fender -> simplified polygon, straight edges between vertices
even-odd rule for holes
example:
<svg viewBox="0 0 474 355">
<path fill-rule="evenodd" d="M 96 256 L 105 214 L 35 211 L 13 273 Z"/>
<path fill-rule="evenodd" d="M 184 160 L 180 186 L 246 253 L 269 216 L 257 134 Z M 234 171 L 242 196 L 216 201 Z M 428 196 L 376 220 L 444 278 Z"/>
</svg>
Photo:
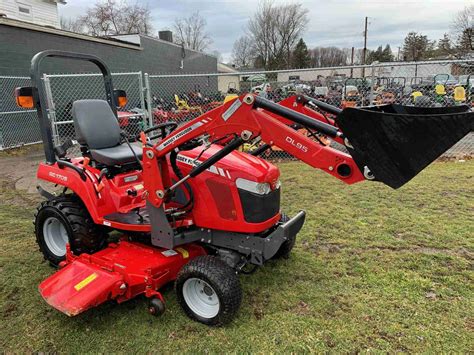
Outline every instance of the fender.
<svg viewBox="0 0 474 355">
<path fill-rule="evenodd" d="M 91 179 L 88 177 L 86 181 L 83 181 L 77 172 L 68 167 L 60 168 L 57 163 L 52 164 L 40 163 L 37 172 L 37 179 L 48 181 L 57 185 L 63 186 L 73 191 L 77 195 L 78 195 L 86 207 L 95 223 L 102 223 L 103 217 L 105 214 L 113 212 L 113 204 L 107 203 L 108 198 L 102 194 L 98 193 Z"/>
</svg>

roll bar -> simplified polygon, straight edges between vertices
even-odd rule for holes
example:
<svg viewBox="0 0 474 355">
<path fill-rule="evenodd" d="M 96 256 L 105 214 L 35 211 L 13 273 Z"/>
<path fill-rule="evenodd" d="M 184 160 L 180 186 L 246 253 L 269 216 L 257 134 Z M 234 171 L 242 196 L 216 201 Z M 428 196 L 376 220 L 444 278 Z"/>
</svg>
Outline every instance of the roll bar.
<svg viewBox="0 0 474 355">
<path fill-rule="evenodd" d="M 33 97 L 39 118 L 39 122 L 46 160 L 48 164 L 54 164 L 56 161 L 56 156 L 54 151 L 53 136 L 46 106 L 43 109 L 43 103 L 47 102 L 45 88 L 41 81 L 42 72 L 41 71 L 41 65 L 46 58 L 60 58 L 71 59 L 81 61 L 87 61 L 96 65 L 100 70 L 103 76 L 106 94 L 106 99 L 115 115 L 117 114 L 115 99 L 113 94 L 114 92 L 111 73 L 106 64 L 99 58 L 93 55 L 55 50 L 48 50 L 37 53 L 32 59 L 30 70 L 30 74 L 33 86 L 37 89 L 33 91 Z"/>
</svg>

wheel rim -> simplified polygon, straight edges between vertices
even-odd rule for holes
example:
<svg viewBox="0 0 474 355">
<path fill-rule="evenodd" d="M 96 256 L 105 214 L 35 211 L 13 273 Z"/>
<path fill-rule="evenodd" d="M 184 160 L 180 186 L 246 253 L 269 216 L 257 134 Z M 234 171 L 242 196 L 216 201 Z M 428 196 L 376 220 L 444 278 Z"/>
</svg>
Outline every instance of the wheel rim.
<svg viewBox="0 0 474 355">
<path fill-rule="evenodd" d="M 45 221 L 43 225 L 43 234 L 44 240 L 49 250 L 56 256 L 61 257 L 66 254 L 66 245 L 68 242 L 68 234 L 66 229 L 64 225 L 58 218 L 54 217 L 48 217 Z"/>
<path fill-rule="evenodd" d="M 220 306 L 220 302 L 216 292 L 214 290 L 207 282 L 197 278 L 188 278 L 183 285 L 183 296 L 186 303 L 193 312 L 201 317 L 209 319 L 215 317 L 219 312 Z"/>
</svg>

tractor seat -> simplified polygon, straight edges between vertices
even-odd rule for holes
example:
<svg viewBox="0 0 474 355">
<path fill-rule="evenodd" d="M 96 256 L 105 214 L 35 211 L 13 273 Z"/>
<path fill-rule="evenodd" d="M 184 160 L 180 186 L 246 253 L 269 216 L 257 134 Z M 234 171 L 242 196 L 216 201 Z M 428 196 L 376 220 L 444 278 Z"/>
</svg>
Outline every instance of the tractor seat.
<svg viewBox="0 0 474 355">
<path fill-rule="evenodd" d="M 91 157 L 98 162 L 108 166 L 122 165 L 136 161 L 135 157 L 129 146 L 125 143 L 121 144 L 121 130 L 117 119 L 108 103 L 103 100 L 78 100 L 73 103 L 72 110 L 74 125 L 78 142 L 89 149 Z M 139 146 L 131 144 L 132 149 L 140 160 L 142 157 L 142 150 Z"/>
</svg>

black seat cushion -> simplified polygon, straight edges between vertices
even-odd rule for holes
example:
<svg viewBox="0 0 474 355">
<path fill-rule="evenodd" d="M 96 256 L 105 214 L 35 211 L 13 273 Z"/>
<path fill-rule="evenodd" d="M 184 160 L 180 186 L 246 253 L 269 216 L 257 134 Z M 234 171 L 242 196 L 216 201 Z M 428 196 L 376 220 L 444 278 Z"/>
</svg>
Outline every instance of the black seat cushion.
<svg viewBox="0 0 474 355">
<path fill-rule="evenodd" d="M 91 149 L 90 153 L 93 159 L 101 163 L 109 166 L 118 165 L 122 165 L 136 161 L 135 157 L 132 152 L 130 148 L 127 144 L 122 144 L 117 146 L 109 148 L 99 149 Z M 138 145 L 130 144 L 139 159 L 143 158 L 142 157 L 142 150 Z"/>
<path fill-rule="evenodd" d="M 80 144 L 88 146 L 91 149 L 98 149 L 114 147 L 119 145 L 121 140 L 119 123 L 111 108 L 107 102 L 103 100 L 78 100 L 73 102 L 72 113 L 77 139 Z"/>
<path fill-rule="evenodd" d="M 77 139 L 80 144 L 88 147 L 91 155 L 94 160 L 105 165 L 122 165 L 136 161 L 135 156 L 127 144 L 121 144 L 121 131 L 117 119 L 109 105 L 105 100 L 78 100 L 73 103 L 72 112 Z M 132 148 L 139 159 L 142 159 L 142 149 L 138 146 L 132 144 Z"/>
</svg>

